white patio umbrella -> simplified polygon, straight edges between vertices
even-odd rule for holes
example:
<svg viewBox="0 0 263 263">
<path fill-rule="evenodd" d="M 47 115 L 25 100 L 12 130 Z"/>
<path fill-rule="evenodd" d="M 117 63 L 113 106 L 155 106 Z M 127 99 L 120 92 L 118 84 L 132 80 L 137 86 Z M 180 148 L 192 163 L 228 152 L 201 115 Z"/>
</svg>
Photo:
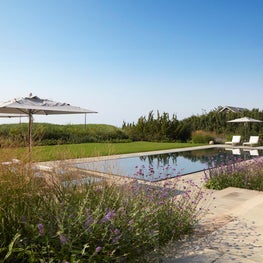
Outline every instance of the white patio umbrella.
<svg viewBox="0 0 263 263">
<path fill-rule="evenodd" d="M 243 118 L 239 118 L 228 121 L 228 122 L 233 123 L 244 123 L 244 125 L 247 125 L 249 123 L 259 123 L 263 122 L 263 121 L 255 119 L 248 117 L 241 117 Z M 245 130 L 245 138 L 246 136 L 246 128 Z"/>
<path fill-rule="evenodd" d="M 29 152 L 31 152 L 32 146 L 32 129 L 33 115 L 44 115 L 67 114 L 77 114 L 98 113 L 95 111 L 86 109 L 70 105 L 71 104 L 58 102 L 47 99 L 42 99 L 36 96 L 32 96 L 32 93 L 28 97 L 24 97 L 11 100 L 6 102 L 0 103 L 0 114 L 5 113 L 3 114 L 10 115 L 19 115 L 17 114 L 27 115 L 29 118 L 29 126 L 28 130 L 29 142 Z"/>
<path fill-rule="evenodd" d="M 256 122 L 258 123 L 263 122 L 263 121 L 255 119 L 248 117 L 241 117 L 243 118 L 238 118 L 233 120 L 227 121 L 229 122 L 238 123 L 242 122 L 245 123 L 252 122 Z"/>
</svg>

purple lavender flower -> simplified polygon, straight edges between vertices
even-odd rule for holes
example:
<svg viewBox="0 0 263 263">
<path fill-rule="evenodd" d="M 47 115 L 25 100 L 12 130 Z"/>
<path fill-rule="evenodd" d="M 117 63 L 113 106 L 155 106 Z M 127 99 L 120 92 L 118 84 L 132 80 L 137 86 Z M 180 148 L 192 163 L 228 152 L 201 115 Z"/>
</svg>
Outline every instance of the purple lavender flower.
<svg viewBox="0 0 263 263">
<path fill-rule="evenodd" d="M 43 236 L 45 234 L 45 230 L 43 224 L 41 224 L 41 223 L 37 225 L 38 230 L 40 235 Z"/>
<path fill-rule="evenodd" d="M 134 228 L 134 220 L 132 219 L 128 222 L 129 227 L 129 231 L 130 229 L 132 231 Z"/>
<path fill-rule="evenodd" d="M 86 213 L 87 217 L 85 221 L 85 227 L 88 228 L 89 228 L 91 224 L 92 224 L 94 220 L 93 219 L 92 214 L 90 209 L 86 209 Z"/>
<path fill-rule="evenodd" d="M 112 243 L 116 243 L 121 237 L 121 235 L 117 235 L 119 236 L 114 237 L 112 241 Z"/>
<path fill-rule="evenodd" d="M 61 244 L 64 245 L 67 241 L 67 239 L 65 235 L 64 234 L 60 234 L 59 237 Z"/>
<path fill-rule="evenodd" d="M 96 246 L 95 253 L 99 253 L 102 249 L 101 245 L 100 247 L 99 245 L 97 248 Z"/>
<path fill-rule="evenodd" d="M 86 215 L 89 216 L 91 215 L 91 211 L 88 207 L 86 210 Z"/>
<path fill-rule="evenodd" d="M 28 220 L 27 219 L 25 215 L 22 215 L 21 218 L 21 222 L 24 223 Z"/>
<path fill-rule="evenodd" d="M 115 212 L 110 210 L 102 219 L 101 222 L 104 223 L 110 221 L 114 216 L 115 218 L 116 213 Z"/>
<path fill-rule="evenodd" d="M 121 255 L 119 263 L 120 262 L 121 263 L 125 262 L 125 258 L 126 257 L 122 256 Z"/>
<path fill-rule="evenodd" d="M 94 218 L 90 217 L 86 219 L 85 223 L 85 227 L 87 228 L 91 227 L 89 226 L 93 223 L 93 219 Z"/>
<path fill-rule="evenodd" d="M 128 222 L 128 226 L 129 224 L 130 226 L 134 224 L 134 219 L 132 219 Z"/>
<path fill-rule="evenodd" d="M 119 235 L 121 232 L 117 227 L 114 231 L 115 236 L 116 235 Z"/>
</svg>

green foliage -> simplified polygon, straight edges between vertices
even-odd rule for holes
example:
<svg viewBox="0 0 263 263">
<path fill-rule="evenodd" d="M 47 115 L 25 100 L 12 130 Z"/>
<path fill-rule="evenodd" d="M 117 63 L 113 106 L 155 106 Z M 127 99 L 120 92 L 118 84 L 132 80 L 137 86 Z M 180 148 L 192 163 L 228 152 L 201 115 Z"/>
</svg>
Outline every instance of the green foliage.
<svg viewBox="0 0 263 263">
<path fill-rule="evenodd" d="M 230 134 L 231 136 L 234 134 L 239 134 L 243 136 L 249 137 L 250 135 L 254 135 L 263 134 L 263 125 L 260 123 L 248 123 L 244 125 L 244 123 L 228 123 L 228 121 L 236 118 L 240 118 L 245 116 L 250 117 L 256 119 L 263 120 L 263 111 L 260 111 L 257 109 L 248 110 L 241 113 L 225 112 L 220 112 L 220 107 L 209 112 L 201 115 L 196 116 L 196 115 L 192 116 L 181 121 L 185 125 L 189 125 L 192 131 L 200 130 L 214 132 L 217 134 Z"/>
<path fill-rule="evenodd" d="M 153 111 L 150 111 L 147 117 L 143 116 L 139 118 L 137 124 L 130 124 L 124 123 L 122 127 L 124 131 L 132 140 L 137 141 L 179 141 L 186 142 L 190 138 L 191 134 L 190 126 L 180 123 L 174 114 L 170 120 L 169 114 L 164 112 L 161 116 L 158 110 L 156 119 L 154 116 Z"/>
<path fill-rule="evenodd" d="M 120 185 L 103 182 L 89 183 L 78 187 L 72 184 L 62 187 L 59 179 L 61 175 L 52 173 L 48 182 L 42 178 L 34 176 L 34 171 L 30 170 L 28 165 L 14 165 L 0 168 L 0 258 L 7 262 L 116 262 L 145 262 L 144 255 L 153 250 L 158 250 L 159 246 L 166 244 L 169 240 L 177 240 L 192 232 L 193 227 L 200 215 L 200 211 L 197 207 L 202 199 L 202 192 L 200 188 L 194 186 L 193 182 L 185 182 L 183 194 L 178 194 L 179 186 L 171 182 L 161 187 L 153 187 L 141 184 L 135 181 Z M 63 178 L 67 177 L 73 179 L 73 174 L 63 173 Z"/>
</svg>

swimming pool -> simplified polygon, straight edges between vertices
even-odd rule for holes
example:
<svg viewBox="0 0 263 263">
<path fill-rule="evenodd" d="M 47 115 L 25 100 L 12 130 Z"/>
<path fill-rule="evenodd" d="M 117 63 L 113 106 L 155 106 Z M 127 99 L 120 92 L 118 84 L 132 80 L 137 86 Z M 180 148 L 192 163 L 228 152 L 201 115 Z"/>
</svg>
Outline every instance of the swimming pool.
<svg viewBox="0 0 263 263">
<path fill-rule="evenodd" d="M 236 148 L 235 149 L 213 148 L 198 150 L 177 152 L 162 154 L 157 154 L 124 158 L 102 160 L 98 161 L 74 164 L 75 167 L 81 169 L 114 175 L 123 176 L 148 181 L 158 181 L 174 177 L 205 170 L 211 167 L 215 167 L 217 165 L 225 164 L 230 161 L 236 162 L 253 158 L 263 155 L 262 151 L 254 149 L 248 150 Z"/>
</svg>

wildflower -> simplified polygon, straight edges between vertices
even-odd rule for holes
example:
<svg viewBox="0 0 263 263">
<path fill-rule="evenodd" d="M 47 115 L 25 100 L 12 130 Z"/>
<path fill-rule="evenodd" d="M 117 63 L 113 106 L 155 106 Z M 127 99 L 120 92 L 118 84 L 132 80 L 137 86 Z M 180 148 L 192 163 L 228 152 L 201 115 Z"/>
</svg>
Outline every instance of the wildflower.
<svg viewBox="0 0 263 263">
<path fill-rule="evenodd" d="M 114 234 L 116 235 L 119 235 L 121 231 L 117 228 L 114 230 Z"/>
<path fill-rule="evenodd" d="M 43 236 L 45 234 L 45 230 L 43 224 L 41 224 L 41 223 L 37 225 L 38 230 L 40 235 Z"/>
<path fill-rule="evenodd" d="M 91 215 L 91 211 L 88 207 L 86 210 L 86 214 L 87 216 Z"/>
<path fill-rule="evenodd" d="M 131 232 L 134 228 L 134 220 L 132 219 L 128 222 L 129 228 L 129 229 Z"/>
<path fill-rule="evenodd" d="M 109 211 L 104 217 L 105 218 L 102 218 L 101 222 L 104 223 L 109 221 L 117 214 L 113 211 Z"/>
<path fill-rule="evenodd" d="M 90 217 L 86 219 L 85 223 L 85 227 L 87 228 L 91 227 L 89 226 L 93 223 L 93 219 L 90 215 Z"/>
<path fill-rule="evenodd" d="M 121 207 L 118 209 L 118 213 L 119 213 L 124 216 L 126 214 L 126 210 L 125 207 Z"/>
<path fill-rule="evenodd" d="M 128 226 L 129 224 L 130 226 L 134 224 L 134 219 L 132 219 L 128 222 Z"/>
<path fill-rule="evenodd" d="M 121 235 L 119 235 L 115 237 L 114 238 L 112 241 L 112 243 L 116 243 L 121 237 Z"/>
<path fill-rule="evenodd" d="M 69 216 L 69 218 L 74 218 L 74 214 L 72 212 Z"/>
<path fill-rule="evenodd" d="M 121 263 L 125 262 L 125 258 L 126 257 L 122 256 L 120 258 L 120 263 Z"/>
<path fill-rule="evenodd" d="M 21 218 L 21 222 L 24 223 L 28 220 L 27 219 L 25 215 L 22 215 Z"/>
<path fill-rule="evenodd" d="M 93 223 L 93 217 L 92 217 L 90 209 L 86 209 L 86 212 L 87 218 L 85 222 L 85 227 L 88 228 L 91 226 L 89 225 Z"/>
<path fill-rule="evenodd" d="M 100 247 L 99 245 L 97 248 L 96 246 L 95 253 L 99 253 L 102 249 L 101 245 Z"/>
<path fill-rule="evenodd" d="M 65 235 L 61 234 L 60 233 L 59 237 L 61 244 L 64 245 L 67 241 L 67 239 Z"/>
</svg>

